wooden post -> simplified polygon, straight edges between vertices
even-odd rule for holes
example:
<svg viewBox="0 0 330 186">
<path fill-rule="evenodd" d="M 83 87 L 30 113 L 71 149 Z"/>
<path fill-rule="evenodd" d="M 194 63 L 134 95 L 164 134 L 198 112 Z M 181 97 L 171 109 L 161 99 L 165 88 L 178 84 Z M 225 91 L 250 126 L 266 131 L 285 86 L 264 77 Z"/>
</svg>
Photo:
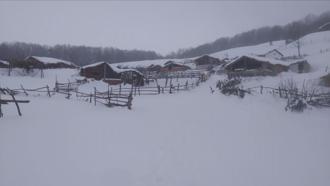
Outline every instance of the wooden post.
<svg viewBox="0 0 330 186">
<path fill-rule="evenodd" d="M 158 94 L 162 93 L 160 91 L 160 85 L 157 85 L 158 93 Z"/>
<path fill-rule="evenodd" d="M 93 94 L 91 92 L 90 97 L 90 102 L 89 100 L 90 104 L 92 102 L 92 98 Z"/>
<path fill-rule="evenodd" d="M 260 94 L 263 94 L 263 86 L 261 84 L 260 89 Z"/>
<path fill-rule="evenodd" d="M 20 85 L 25 95 L 28 96 L 28 94 L 22 85 L 23 84 Z"/>
<path fill-rule="evenodd" d="M 188 80 L 187 80 L 185 85 L 185 89 L 188 90 Z"/>
<path fill-rule="evenodd" d="M 119 91 L 119 95 L 121 95 L 121 85 L 120 83 Z M 132 85 L 133 87 L 133 84 Z"/>
<path fill-rule="evenodd" d="M 140 88 L 141 87 L 138 87 L 138 91 L 139 97 L 141 95 Z"/>
<path fill-rule="evenodd" d="M 68 83 L 67 90 L 67 97 L 65 98 L 70 99 L 70 83 Z"/>
<path fill-rule="evenodd" d="M 48 85 L 46 86 L 47 90 L 48 96 L 51 97 L 50 90 L 49 91 L 49 86 Z"/>
<path fill-rule="evenodd" d="M 3 115 L 1 105 L 1 93 L 0 95 L 0 118 L 4 116 Z"/>
<path fill-rule="evenodd" d="M 128 97 L 128 101 L 127 105 L 129 110 L 131 110 L 132 105 L 132 101 L 133 97 L 132 96 L 132 92 L 131 92 Z"/>
<path fill-rule="evenodd" d="M 179 93 L 180 84 L 178 84 L 177 86 L 177 90 Z"/>
<path fill-rule="evenodd" d="M 10 92 L 7 88 L 8 95 L 9 94 L 11 96 L 17 108 L 17 109 L 19 116 L 22 116 L 19 106 L 16 100 L 14 95 L 11 93 Z"/>
<path fill-rule="evenodd" d="M 169 93 L 172 94 L 172 84 L 170 84 L 170 86 Z"/>
<path fill-rule="evenodd" d="M 280 98 L 282 98 L 282 94 L 280 86 L 278 89 L 279 90 L 279 94 Z"/>
<path fill-rule="evenodd" d="M 94 87 L 94 104 L 96 107 L 96 87 Z"/>
</svg>

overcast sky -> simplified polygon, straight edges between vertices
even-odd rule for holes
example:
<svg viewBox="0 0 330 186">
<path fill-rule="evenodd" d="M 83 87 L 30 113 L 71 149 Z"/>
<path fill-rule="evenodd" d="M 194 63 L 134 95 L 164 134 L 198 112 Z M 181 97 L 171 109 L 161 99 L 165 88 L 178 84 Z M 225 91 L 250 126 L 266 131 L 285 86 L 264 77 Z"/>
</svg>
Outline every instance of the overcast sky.
<svg viewBox="0 0 330 186">
<path fill-rule="evenodd" d="M 263 1 L 256 1 L 252 2 L 242 1 L 227 2 L 223 1 L 209 1 L 205 2 L 199 1 L 126 1 L 122 2 L 108 1 L 100 1 L 96 2 L 88 1 L 74 1 L 66 2 L 62 1 L 30 2 L 21 1 L 7 2 L 0 1 L 0 42 L 7 41 L 20 41 L 51 45 L 58 44 L 84 45 L 91 46 L 110 46 L 125 49 L 136 49 L 153 50 L 161 54 L 166 54 L 177 49 L 196 46 L 224 36 L 232 36 L 243 31 L 268 25 L 282 25 L 301 18 L 310 13 L 319 14 L 330 9 L 330 1 L 299 1 L 287 2 L 273 1 L 269 2 Z"/>
</svg>

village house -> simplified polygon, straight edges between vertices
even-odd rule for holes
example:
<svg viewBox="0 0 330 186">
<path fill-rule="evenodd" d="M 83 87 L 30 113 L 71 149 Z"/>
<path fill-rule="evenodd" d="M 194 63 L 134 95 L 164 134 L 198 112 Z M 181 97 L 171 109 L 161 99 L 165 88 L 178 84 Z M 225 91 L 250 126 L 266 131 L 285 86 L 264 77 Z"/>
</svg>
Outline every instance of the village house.
<svg viewBox="0 0 330 186">
<path fill-rule="evenodd" d="M 286 67 L 286 62 L 278 60 L 266 58 L 264 57 L 247 55 L 243 55 L 235 59 L 229 63 L 225 66 L 225 71 L 229 74 L 243 76 L 250 76 L 271 75 L 276 75 L 281 72 L 289 70 L 288 69 L 287 65 Z"/>
<path fill-rule="evenodd" d="M 115 84 L 125 83 L 132 84 L 136 86 L 143 86 L 144 84 L 144 77 L 142 73 L 134 69 L 121 69 L 117 67 L 113 66 L 106 62 L 98 62 L 96 63 L 84 66 L 80 69 L 80 75 L 85 77 L 88 78 L 92 78 L 96 80 L 102 80 L 112 85 Z"/>
<path fill-rule="evenodd" d="M 167 61 L 161 69 L 161 72 L 164 73 L 168 73 L 172 72 L 183 71 L 191 69 L 190 67 L 181 63 L 176 62 L 172 61 Z"/>
<path fill-rule="evenodd" d="M 9 62 L 2 60 L 0 60 L 0 68 L 8 68 L 9 66 Z"/>
<path fill-rule="evenodd" d="M 289 70 L 293 72 L 300 73 L 306 73 L 310 72 L 311 68 L 311 65 L 306 61 L 308 60 L 299 60 L 297 61 L 296 61 L 290 64 L 289 66 Z"/>
<path fill-rule="evenodd" d="M 78 68 L 76 67 L 78 66 L 71 62 L 59 59 L 48 57 L 30 56 L 25 58 L 22 65 L 27 68 L 47 69 L 62 68 Z"/>
<path fill-rule="evenodd" d="M 216 66 L 226 63 L 223 61 L 221 61 L 217 58 L 212 57 L 207 55 L 204 55 L 200 57 L 195 59 L 194 62 L 196 65 L 196 69 L 199 70 L 204 70 L 209 71 Z"/>
</svg>

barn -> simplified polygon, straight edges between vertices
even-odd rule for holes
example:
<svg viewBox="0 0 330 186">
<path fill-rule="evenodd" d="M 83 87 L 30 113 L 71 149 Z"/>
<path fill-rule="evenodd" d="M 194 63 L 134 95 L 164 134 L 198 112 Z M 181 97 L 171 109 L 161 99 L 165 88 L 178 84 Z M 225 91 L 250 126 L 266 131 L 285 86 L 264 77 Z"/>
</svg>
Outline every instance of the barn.
<svg viewBox="0 0 330 186">
<path fill-rule="evenodd" d="M 208 70 L 208 71 L 212 69 L 213 67 L 226 63 L 223 61 L 221 61 L 217 58 L 212 57 L 208 55 L 204 55 L 200 57 L 195 59 L 194 62 L 196 65 L 196 69 L 201 70 Z"/>
<path fill-rule="evenodd" d="M 297 73 L 306 73 L 310 72 L 311 68 L 311 65 L 306 61 L 308 60 L 298 60 L 300 61 L 296 61 L 290 64 L 289 66 L 289 70 Z"/>
<path fill-rule="evenodd" d="M 2 60 L 0 60 L 0 68 L 8 68 L 9 66 L 9 62 Z"/>
<path fill-rule="evenodd" d="M 23 62 L 25 67 L 32 68 L 45 69 L 64 68 L 77 68 L 77 67 L 74 63 L 67 61 L 59 59 L 48 57 L 30 56 L 28 57 L 26 57 Z"/>
<path fill-rule="evenodd" d="M 187 70 L 191 69 L 190 67 L 181 63 L 176 62 L 172 61 L 167 61 L 161 69 L 161 72 L 165 73 L 170 72 L 184 71 Z"/>
<path fill-rule="evenodd" d="M 120 79 L 120 74 L 118 73 L 114 70 L 112 68 L 107 62 L 102 62 L 104 61 L 100 62 L 99 62 L 81 67 L 80 71 L 80 75 L 85 77 L 88 78 L 92 78 L 96 80 L 107 79 Z"/>
<path fill-rule="evenodd" d="M 243 55 L 235 59 L 229 63 L 225 66 L 225 70 L 226 72 L 234 75 L 245 76 L 250 76 L 271 75 L 276 75 L 281 72 L 289 70 L 286 64 L 287 63 L 283 61 L 266 58 L 264 57 L 247 55 Z"/>
<path fill-rule="evenodd" d="M 85 77 L 88 78 L 92 78 L 96 80 L 102 80 L 110 84 L 116 84 L 125 83 L 132 84 L 136 86 L 143 86 L 144 84 L 144 77 L 142 73 L 134 69 L 121 69 L 111 65 L 109 63 L 105 62 L 98 62 L 96 63 L 84 66 L 80 69 L 80 75 Z"/>
</svg>

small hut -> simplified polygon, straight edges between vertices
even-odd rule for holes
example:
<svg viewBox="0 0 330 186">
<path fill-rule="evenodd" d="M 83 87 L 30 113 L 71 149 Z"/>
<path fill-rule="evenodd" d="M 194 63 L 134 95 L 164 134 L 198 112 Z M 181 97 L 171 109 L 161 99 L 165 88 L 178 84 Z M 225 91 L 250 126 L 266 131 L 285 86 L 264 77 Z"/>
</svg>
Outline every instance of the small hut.
<svg viewBox="0 0 330 186">
<path fill-rule="evenodd" d="M 276 75 L 281 72 L 289 70 L 284 61 L 277 60 L 256 56 L 244 55 L 235 59 L 231 62 L 226 65 L 225 68 L 226 72 L 229 73 L 241 76 L 251 76 L 270 75 Z"/>
<path fill-rule="evenodd" d="M 289 65 L 289 70 L 297 73 L 306 73 L 310 72 L 311 68 L 311 65 L 306 61 L 308 60 L 300 60 L 295 62 L 294 62 Z"/>
<path fill-rule="evenodd" d="M 220 65 L 226 62 L 222 61 L 221 61 L 217 58 L 212 57 L 207 55 L 204 55 L 194 60 L 194 62 L 196 65 L 196 69 L 201 70 L 212 70 L 213 67 Z"/>
<path fill-rule="evenodd" d="M 96 80 L 102 80 L 110 84 L 116 84 L 125 83 L 132 84 L 136 86 L 143 86 L 144 84 L 144 77 L 142 73 L 134 69 L 121 69 L 115 66 L 111 65 L 106 62 L 99 62 L 93 64 L 82 67 L 80 71 L 80 75 L 85 77 L 88 78 L 92 78 Z"/>
<path fill-rule="evenodd" d="M 8 68 L 9 66 L 9 62 L 2 60 L 0 60 L 0 68 Z"/>
<path fill-rule="evenodd" d="M 48 57 L 30 56 L 26 58 L 25 58 L 23 62 L 25 67 L 30 68 L 46 69 L 63 68 L 77 68 L 77 67 L 74 63 L 67 61 L 59 59 Z"/>
<path fill-rule="evenodd" d="M 161 72 L 166 72 L 164 73 L 171 72 L 183 71 L 191 69 L 189 66 L 176 62 L 172 61 L 167 61 L 161 69 Z"/>
<path fill-rule="evenodd" d="M 88 78 L 92 78 L 96 80 L 107 79 L 120 79 L 120 74 L 118 73 L 114 70 L 112 68 L 107 62 L 102 62 L 104 61 L 100 62 L 99 62 L 81 67 L 80 71 L 80 75 L 85 77 Z"/>
</svg>

